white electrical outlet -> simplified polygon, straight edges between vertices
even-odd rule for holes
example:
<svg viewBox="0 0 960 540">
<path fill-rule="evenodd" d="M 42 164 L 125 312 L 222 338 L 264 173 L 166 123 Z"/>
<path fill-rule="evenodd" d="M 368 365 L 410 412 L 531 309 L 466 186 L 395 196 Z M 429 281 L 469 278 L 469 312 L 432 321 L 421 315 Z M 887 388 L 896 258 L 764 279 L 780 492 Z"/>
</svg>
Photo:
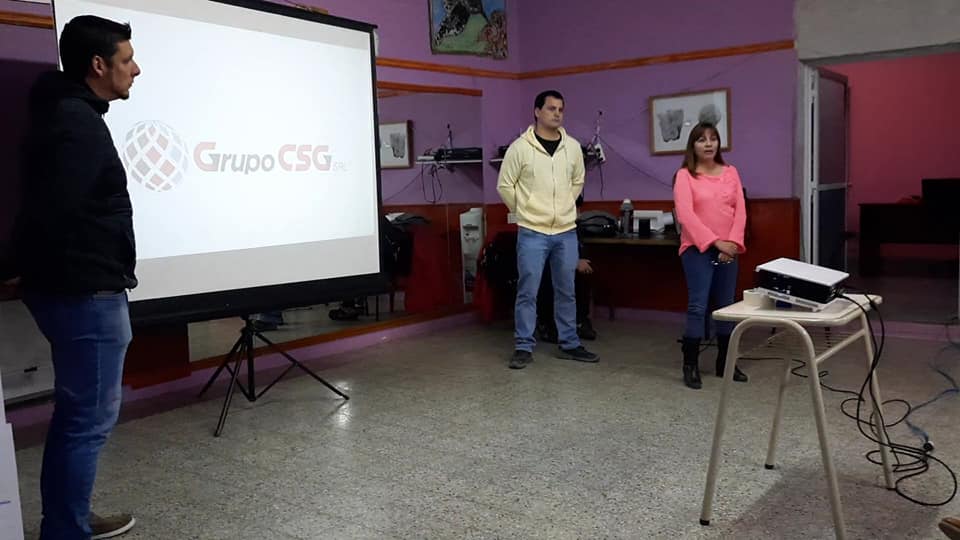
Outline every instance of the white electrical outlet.
<svg viewBox="0 0 960 540">
<path fill-rule="evenodd" d="M 517 222 L 517 218 L 516 214 L 511 212 L 507 214 L 507 223 L 510 224 L 516 224 Z"/>
</svg>

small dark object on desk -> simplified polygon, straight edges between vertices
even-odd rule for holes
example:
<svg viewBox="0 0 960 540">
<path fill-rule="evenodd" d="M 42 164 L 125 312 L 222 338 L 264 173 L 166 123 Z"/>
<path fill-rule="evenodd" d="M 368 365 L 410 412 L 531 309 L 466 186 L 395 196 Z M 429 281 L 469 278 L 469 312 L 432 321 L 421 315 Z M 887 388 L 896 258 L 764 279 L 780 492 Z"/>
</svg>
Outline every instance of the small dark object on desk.
<svg viewBox="0 0 960 540">
<path fill-rule="evenodd" d="M 636 233 L 634 236 L 641 238 L 647 238 L 651 237 L 650 219 L 641 219 L 634 220 L 636 224 L 634 233 Z"/>
</svg>

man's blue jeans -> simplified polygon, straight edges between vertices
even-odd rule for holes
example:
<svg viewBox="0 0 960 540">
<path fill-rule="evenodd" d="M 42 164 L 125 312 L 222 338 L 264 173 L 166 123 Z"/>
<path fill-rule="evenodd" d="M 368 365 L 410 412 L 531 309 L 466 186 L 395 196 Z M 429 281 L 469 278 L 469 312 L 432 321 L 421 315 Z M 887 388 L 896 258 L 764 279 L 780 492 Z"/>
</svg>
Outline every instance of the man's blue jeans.
<svg viewBox="0 0 960 540">
<path fill-rule="evenodd" d="M 680 255 L 688 288 L 688 303 L 686 327 L 684 337 L 701 339 L 705 337 L 705 326 L 709 308 L 719 309 L 734 303 L 738 270 L 738 259 L 726 264 L 717 262 L 719 251 L 712 247 L 702 254 L 696 247 L 691 246 Z M 734 323 L 717 321 L 716 326 L 717 335 L 727 336 L 731 334 Z"/>
<path fill-rule="evenodd" d="M 554 312 L 560 347 L 564 349 L 571 349 L 581 346 L 576 330 L 575 274 L 579 256 L 578 241 L 575 229 L 556 235 L 546 235 L 520 226 L 517 243 L 517 257 L 519 277 L 515 307 L 515 349 L 531 352 L 536 344 L 534 336 L 537 317 L 537 296 L 545 264 L 550 264 L 554 294 Z"/>
<path fill-rule="evenodd" d="M 90 499 L 94 484 L 99 454 L 118 418 L 121 400 L 121 380 L 125 355 L 132 336 L 126 292 L 78 296 L 48 295 L 26 292 L 25 302 L 42 333 L 50 343 L 55 376 L 55 405 L 44 449 L 41 480 L 42 509 L 41 540 L 86 539 L 92 535 L 89 526 Z"/>
</svg>

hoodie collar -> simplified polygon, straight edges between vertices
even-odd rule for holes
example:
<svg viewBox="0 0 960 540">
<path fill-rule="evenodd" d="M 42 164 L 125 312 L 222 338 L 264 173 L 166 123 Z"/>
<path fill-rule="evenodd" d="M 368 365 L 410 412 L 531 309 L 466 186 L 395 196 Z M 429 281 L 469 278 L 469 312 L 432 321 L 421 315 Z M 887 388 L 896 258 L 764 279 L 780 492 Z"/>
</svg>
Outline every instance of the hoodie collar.
<svg viewBox="0 0 960 540">
<path fill-rule="evenodd" d="M 537 139 L 534 125 L 530 125 L 522 137 L 536 149 L 546 155 L 550 155 Z M 559 152 L 565 145 L 568 137 L 563 127 L 558 128 L 561 135 L 560 144 L 558 145 L 557 152 Z"/>
<path fill-rule="evenodd" d="M 109 110 L 109 102 L 96 95 L 85 82 L 79 82 L 69 78 L 62 71 L 49 71 L 41 74 L 30 91 L 30 102 L 33 109 L 43 109 L 64 99 L 73 98 L 80 99 L 86 102 L 101 116 Z"/>
</svg>

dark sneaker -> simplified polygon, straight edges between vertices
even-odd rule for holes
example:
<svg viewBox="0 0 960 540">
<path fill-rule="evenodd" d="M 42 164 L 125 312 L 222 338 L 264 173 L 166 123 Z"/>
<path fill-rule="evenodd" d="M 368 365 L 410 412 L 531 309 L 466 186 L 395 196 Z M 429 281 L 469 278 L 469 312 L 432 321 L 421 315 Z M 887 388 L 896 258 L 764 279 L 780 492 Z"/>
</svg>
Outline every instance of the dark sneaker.
<svg viewBox="0 0 960 540">
<path fill-rule="evenodd" d="M 591 323 L 590 319 L 585 319 L 582 323 L 578 325 L 577 331 L 579 338 L 585 340 L 592 341 L 597 339 L 597 334 Z"/>
<path fill-rule="evenodd" d="M 136 522 L 134 518 L 128 514 L 121 514 L 102 517 L 91 512 L 89 519 L 89 523 L 92 533 L 91 539 L 93 540 L 113 538 L 123 534 L 132 529 Z"/>
<path fill-rule="evenodd" d="M 278 330 L 278 324 L 274 322 L 263 321 L 256 319 L 252 321 L 253 330 L 257 332 L 274 331 Z"/>
<path fill-rule="evenodd" d="M 353 321 L 358 320 L 361 313 L 359 309 L 355 307 L 345 306 L 331 310 L 328 314 L 331 320 L 338 321 Z"/>
<path fill-rule="evenodd" d="M 590 363 L 595 363 L 599 361 L 599 356 L 586 350 L 582 345 L 573 349 L 560 349 L 557 355 L 558 358 Z"/>
<path fill-rule="evenodd" d="M 524 368 L 533 361 L 532 353 L 527 351 L 516 350 L 510 360 L 508 365 L 510 369 L 522 369 Z"/>
</svg>

